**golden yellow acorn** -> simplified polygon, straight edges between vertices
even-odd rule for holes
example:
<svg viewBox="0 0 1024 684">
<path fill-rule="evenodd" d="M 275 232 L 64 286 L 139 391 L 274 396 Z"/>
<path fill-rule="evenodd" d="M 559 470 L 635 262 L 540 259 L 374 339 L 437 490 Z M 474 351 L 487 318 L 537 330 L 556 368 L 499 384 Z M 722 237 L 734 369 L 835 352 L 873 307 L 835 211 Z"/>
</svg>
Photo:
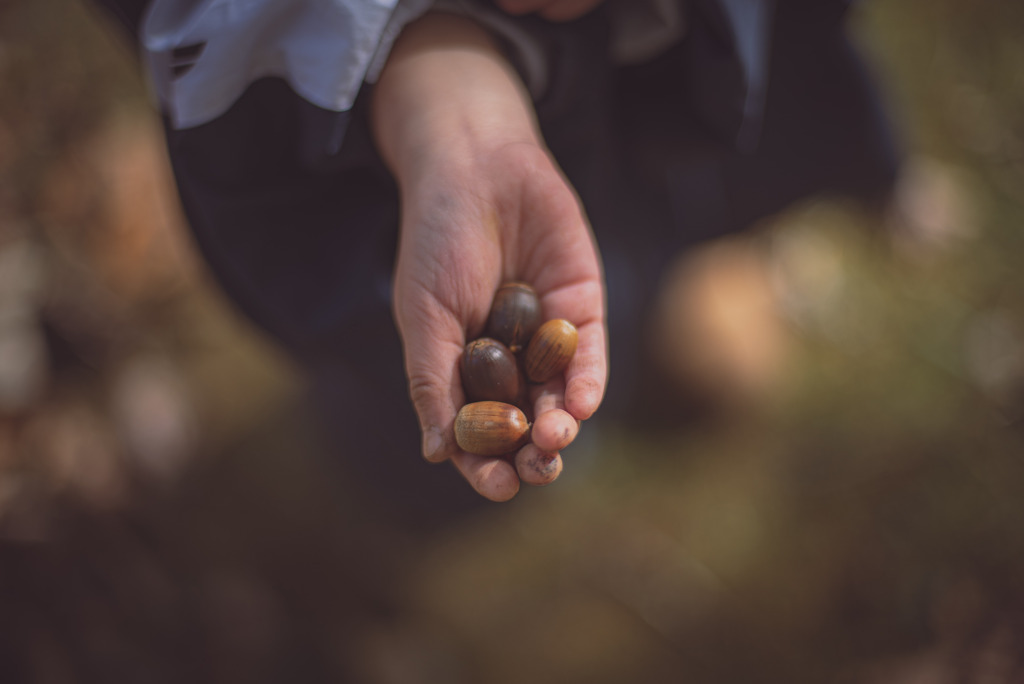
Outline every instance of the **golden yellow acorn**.
<svg viewBox="0 0 1024 684">
<path fill-rule="evenodd" d="M 542 324 L 531 339 L 525 353 L 524 362 L 525 371 L 529 380 L 536 383 L 543 383 L 565 370 L 575 353 L 578 343 L 578 332 L 575 326 L 565 319 L 552 319 Z"/>
</svg>

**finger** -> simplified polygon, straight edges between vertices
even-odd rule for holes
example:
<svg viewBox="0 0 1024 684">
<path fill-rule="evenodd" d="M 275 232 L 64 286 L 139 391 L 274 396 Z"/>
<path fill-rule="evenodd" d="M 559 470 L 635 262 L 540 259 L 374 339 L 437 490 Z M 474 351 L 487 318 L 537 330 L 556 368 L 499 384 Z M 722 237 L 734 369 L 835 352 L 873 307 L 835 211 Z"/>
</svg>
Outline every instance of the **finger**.
<svg viewBox="0 0 1024 684">
<path fill-rule="evenodd" d="M 600 405 L 605 392 L 608 372 L 607 355 L 607 338 L 603 321 L 596 321 L 578 328 L 579 338 L 577 349 L 566 371 L 566 387 L 564 397 L 565 408 L 576 420 L 585 420 L 591 417 Z"/>
<path fill-rule="evenodd" d="M 516 470 L 521 481 L 534 486 L 542 486 L 552 483 L 560 474 L 563 467 L 562 459 L 558 453 L 550 453 L 540 449 L 534 444 L 527 444 L 518 451 L 514 460 Z"/>
<path fill-rule="evenodd" d="M 535 418 L 531 432 L 531 442 L 541 450 L 548 452 L 557 452 L 569 446 L 578 434 L 579 422 L 565 410 L 563 402 L 564 385 L 560 378 L 533 389 Z"/>
<path fill-rule="evenodd" d="M 543 305 L 545 312 L 550 312 L 550 317 L 564 318 L 577 325 L 578 339 L 576 351 L 565 372 L 564 407 L 576 420 L 585 420 L 592 416 L 602 401 L 606 387 L 608 370 L 607 355 L 607 334 L 603 314 L 603 298 L 599 283 L 586 282 L 557 289 L 544 297 Z"/>
<path fill-rule="evenodd" d="M 604 316 L 604 301 L 603 290 L 600 278 L 587 278 L 565 284 L 555 284 L 546 290 L 541 302 L 547 318 L 563 318 L 573 323 L 577 328 L 578 336 L 577 349 L 565 373 L 564 407 L 576 420 L 586 420 L 597 410 L 603 398 L 606 386 L 608 369 L 607 358 L 607 334 Z M 550 285 L 542 281 L 541 287 Z"/>
<path fill-rule="evenodd" d="M 577 436 L 580 424 L 571 414 L 561 409 L 553 409 L 537 416 L 533 426 L 531 441 L 539 448 L 546 451 L 559 451 L 569 446 Z"/>
<path fill-rule="evenodd" d="M 579 18 L 593 9 L 596 5 L 600 4 L 601 0 L 557 0 L 548 5 L 540 11 L 540 15 L 547 20 L 557 22 L 569 21 Z"/>
<path fill-rule="evenodd" d="M 516 471 L 512 464 L 499 457 L 485 457 L 472 454 L 459 450 L 451 457 L 452 462 L 474 490 L 487 499 L 498 502 L 503 502 L 511 499 L 517 494 L 520 484 Z"/>
</svg>

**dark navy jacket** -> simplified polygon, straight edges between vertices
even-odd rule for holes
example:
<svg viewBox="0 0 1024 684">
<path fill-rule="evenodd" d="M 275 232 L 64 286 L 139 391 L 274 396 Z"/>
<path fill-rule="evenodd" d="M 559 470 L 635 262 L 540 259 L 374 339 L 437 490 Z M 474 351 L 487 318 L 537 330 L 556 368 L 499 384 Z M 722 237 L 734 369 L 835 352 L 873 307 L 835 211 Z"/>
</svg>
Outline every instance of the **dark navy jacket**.
<svg viewBox="0 0 1024 684">
<path fill-rule="evenodd" d="M 811 193 L 838 192 L 874 201 L 884 196 L 896 173 L 897 155 L 872 79 L 843 31 L 848 2 L 835 0 L 687 0 L 687 34 L 667 51 L 642 65 L 614 66 L 608 59 L 608 15 L 601 8 L 574 22 L 554 24 L 531 17 L 516 19 L 545 45 L 551 70 L 550 87 L 535 104 L 546 140 L 582 199 L 599 242 L 608 272 L 613 368 L 628 368 L 633 346 L 626 333 L 651 296 L 668 258 L 691 244 L 741 228 Z M 398 221 L 397 189 L 373 148 L 366 118 L 367 85 L 349 113 L 321 110 L 298 97 L 281 80 L 265 79 L 254 83 L 224 116 L 195 128 L 167 131 L 168 146 L 183 205 L 198 244 L 223 287 L 247 314 L 308 365 L 369 358 L 400 367 L 398 346 L 369 341 L 395 337 L 387 303 Z M 134 35 L 145 5 L 138 0 L 100 0 Z"/>
</svg>

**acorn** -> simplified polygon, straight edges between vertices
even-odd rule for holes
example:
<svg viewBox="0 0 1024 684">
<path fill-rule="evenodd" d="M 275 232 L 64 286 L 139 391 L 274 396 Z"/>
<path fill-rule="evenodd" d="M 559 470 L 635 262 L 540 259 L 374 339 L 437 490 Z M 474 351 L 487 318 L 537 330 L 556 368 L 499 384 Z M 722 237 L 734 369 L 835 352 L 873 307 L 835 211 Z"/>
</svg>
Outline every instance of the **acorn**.
<svg viewBox="0 0 1024 684">
<path fill-rule="evenodd" d="M 553 319 L 544 323 L 532 337 L 526 350 L 524 361 L 525 372 L 529 380 L 535 383 L 542 383 L 554 377 L 568 366 L 576 350 L 578 342 L 578 333 L 576 327 L 566 319 Z"/>
<path fill-rule="evenodd" d="M 460 368 L 463 387 L 467 398 L 470 402 L 485 401 L 498 401 L 512 404 L 518 400 L 522 386 L 521 375 L 514 355 L 505 345 L 494 339 L 485 337 L 473 341 L 466 345 L 460 361 Z"/>
<path fill-rule="evenodd" d="M 487 335 L 502 342 L 514 353 L 518 353 L 529 341 L 542 322 L 541 306 L 536 292 L 530 285 L 520 282 L 508 282 L 499 287 L 493 299 L 487 326 Z"/>
<path fill-rule="evenodd" d="M 530 426 L 524 413 L 517 407 L 507 403 L 492 401 L 468 403 L 462 407 L 456 416 L 454 430 L 458 446 L 467 452 L 483 456 L 498 456 L 513 452 L 525 444 L 529 437 Z"/>
</svg>

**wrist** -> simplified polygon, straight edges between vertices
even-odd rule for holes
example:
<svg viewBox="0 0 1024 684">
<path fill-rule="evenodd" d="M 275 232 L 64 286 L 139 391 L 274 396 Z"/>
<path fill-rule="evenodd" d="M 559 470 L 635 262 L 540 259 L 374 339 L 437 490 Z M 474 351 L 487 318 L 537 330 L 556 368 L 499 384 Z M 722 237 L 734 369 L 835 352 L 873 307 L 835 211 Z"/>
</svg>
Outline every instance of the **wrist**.
<svg viewBox="0 0 1024 684">
<path fill-rule="evenodd" d="M 431 14 L 408 26 L 396 43 L 374 91 L 372 107 L 372 122 L 375 140 L 382 156 L 403 189 L 425 175 L 436 173 L 438 168 L 470 168 L 475 160 L 507 145 L 524 144 L 541 145 L 529 97 L 515 72 L 486 32 L 470 20 L 452 15 Z"/>
</svg>

